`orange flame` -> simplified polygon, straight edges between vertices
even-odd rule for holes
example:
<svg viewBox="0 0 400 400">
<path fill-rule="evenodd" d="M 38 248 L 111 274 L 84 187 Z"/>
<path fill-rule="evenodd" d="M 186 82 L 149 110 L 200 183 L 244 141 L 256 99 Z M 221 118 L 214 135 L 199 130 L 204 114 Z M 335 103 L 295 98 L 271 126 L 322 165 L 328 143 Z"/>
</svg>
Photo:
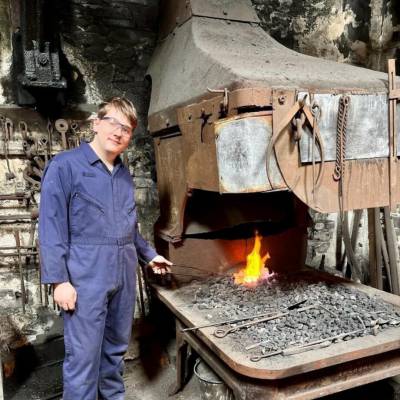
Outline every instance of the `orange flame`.
<svg viewBox="0 0 400 400">
<path fill-rule="evenodd" d="M 247 260 L 246 267 L 238 272 L 239 273 L 234 273 L 234 280 L 235 284 L 251 284 L 256 283 L 259 279 L 268 274 L 268 270 L 265 266 L 265 262 L 270 258 L 268 251 L 262 258 L 260 253 L 261 247 L 261 241 L 262 237 L 256 230 L 255 235 L 255 240 L 253 249 L 250 254 L 247 255 Z"/>
</svg>

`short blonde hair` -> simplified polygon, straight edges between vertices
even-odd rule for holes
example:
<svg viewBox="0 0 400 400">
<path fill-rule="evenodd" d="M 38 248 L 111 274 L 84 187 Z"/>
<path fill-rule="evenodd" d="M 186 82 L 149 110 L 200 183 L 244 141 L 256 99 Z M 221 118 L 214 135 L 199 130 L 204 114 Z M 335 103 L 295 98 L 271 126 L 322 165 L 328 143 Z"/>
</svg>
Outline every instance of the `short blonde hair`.
<svg viewBox="0 0 400 400">
<path fill-rule="evenodd" d="M 133 130 L 136 128 L 138 120 L 137 119 L 137 113 L 136 109 L 133 104 L 130 100 L 124 97 L 119 97 L 115 96 L 108 99 L 100 104 L 97 112 L 97 116 L 100 120 L 105 116 L 109 108 L 113 107 L 124 115 L 129 121 Z"/>
</svg>

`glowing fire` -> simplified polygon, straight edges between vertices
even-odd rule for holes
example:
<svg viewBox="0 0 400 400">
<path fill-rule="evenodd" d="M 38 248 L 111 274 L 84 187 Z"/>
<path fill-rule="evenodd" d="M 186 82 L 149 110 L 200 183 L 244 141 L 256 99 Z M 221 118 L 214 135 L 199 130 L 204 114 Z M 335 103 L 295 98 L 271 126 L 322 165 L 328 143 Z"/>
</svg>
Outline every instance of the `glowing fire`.
<svg viewBox="0 0 400 400">
<path fill-rule="evenodd" d="M 256 283 L 260 278 L 261 280 L 264 276 L 268 276 L 268 270 L 265 266 L 265 262 L 271 257 L 268 252 L 262 257 L 260 253 L 261 247 L 261 242 L 262 236 L 255 232 L 255 240 L 253 249 L 250 254 L 247 255 L 247 260 L 246 267 L 238 272 L 239 273 L 234 273 L 234 282 L 237 284 L 249 284 Z"/>
</svg>

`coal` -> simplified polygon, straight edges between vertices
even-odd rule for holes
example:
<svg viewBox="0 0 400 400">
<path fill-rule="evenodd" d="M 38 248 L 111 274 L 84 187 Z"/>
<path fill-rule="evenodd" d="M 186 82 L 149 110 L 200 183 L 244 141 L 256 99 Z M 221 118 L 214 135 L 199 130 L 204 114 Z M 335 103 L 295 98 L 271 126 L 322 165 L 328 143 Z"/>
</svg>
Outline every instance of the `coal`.
<svg viewBox="0 0 400 400">
<path fill-rule="evenodd" d="M 202 281 L 194 282 L 180 289 L 180 294 L 187 305 L 202 315 L 210 322 L 242 318 L 274 311 L 287 311 L 287 308 L 306 299 L 299 307 L 315 304 L 317 307 L 301 312 L 292 309 L 288 315 L 277 319 L 240 329 L 228 335 L 238 350 L 245 351 L 246 347 L 262 342 L 263 344 L 247 353 L 260 354 L 304 344 L 353 331 L 360 332 L 342 339 L 347 340 L 373 333 L 378 334 L 382 330 L 400 325 L 400 312 L 392 305 L 378 298 L 339 283 L 332 283 L 313 279 L 304 275 L 300 279 L 282 275 L 278 275 L 253 287 L 242 285 L 236 285 L 231 277 L 215 277 Z M 239 326 L 241 322 L 230 326 Z M 221 328 L 231 327 L 226 325 Z"/>
</svg>

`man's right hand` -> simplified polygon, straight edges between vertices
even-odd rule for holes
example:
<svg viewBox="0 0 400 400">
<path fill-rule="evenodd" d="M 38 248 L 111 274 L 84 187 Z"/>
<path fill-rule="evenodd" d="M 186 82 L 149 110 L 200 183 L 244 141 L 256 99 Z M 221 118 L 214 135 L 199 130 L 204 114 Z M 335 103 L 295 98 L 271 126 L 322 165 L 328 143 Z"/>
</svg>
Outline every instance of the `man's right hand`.
<svg viewBox="0 0 400 400">
<path fill-rule="evenodd" d="M 62 283 L 58 283 L 54 284 L 54 290 L 53 297 L 54 295 L 54 300 L 59 307 L 66 311 L 74 310 L 77 298 L 77 293 L 74 287 L 68 282 L 64 282 Z"/>
</svg>

